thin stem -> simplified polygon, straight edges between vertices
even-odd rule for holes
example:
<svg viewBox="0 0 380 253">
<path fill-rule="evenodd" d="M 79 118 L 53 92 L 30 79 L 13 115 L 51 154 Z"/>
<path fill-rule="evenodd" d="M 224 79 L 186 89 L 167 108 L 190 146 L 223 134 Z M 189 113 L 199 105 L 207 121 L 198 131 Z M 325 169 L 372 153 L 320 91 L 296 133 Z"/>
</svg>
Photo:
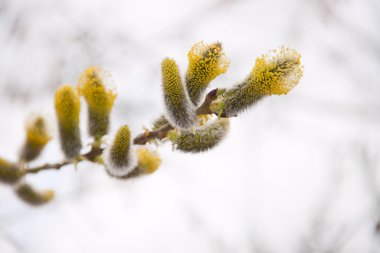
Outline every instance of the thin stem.
<svg viewBox="0 0 380 253">
<path fill-rule="evenodd" d="M 64 166 L 72 163 L 72 161 L 62 161 L 64 162 L 48 164 L 44 164 L 44 165 L 28 169 L 27 168 L 25 172 L 28 174 L 34 174 L 44 170 L 49 170 L 53 169 L 58 170 L 62 167 Z"/>
<path fill-rule="evenodd" d="M 175 129 L 168 123 L 166 124 L 160 128 L 154 131 L 147 131 L 138 135 L 138 136 L 134 138 L 133 143 L 133 144 L 138 145 L 145 145 L 149 140 L 154 139 L 156 138 L 161 140 L 161 139 L 165 138 L 167 134 L 169 131 Z"/>
<path fill-rule="evenodd" d="M 48 170 L 58 170 L 67 165 L 72 164 L 78 163 L 82 161 L 87 161 L 96 162 L 96 158 L 102 154 L 104 149 L 99 146 L 100 145 L 94 144 L 89 152 L 82 155 L 78 158 L 75 160 L 65 160 L 61 162 L 57 163 L 49 163 L 39 166 L 32 168 L 25 169 L 25 173 L 28 174 L 35 174 L 41 171 Z"/>
</svg>

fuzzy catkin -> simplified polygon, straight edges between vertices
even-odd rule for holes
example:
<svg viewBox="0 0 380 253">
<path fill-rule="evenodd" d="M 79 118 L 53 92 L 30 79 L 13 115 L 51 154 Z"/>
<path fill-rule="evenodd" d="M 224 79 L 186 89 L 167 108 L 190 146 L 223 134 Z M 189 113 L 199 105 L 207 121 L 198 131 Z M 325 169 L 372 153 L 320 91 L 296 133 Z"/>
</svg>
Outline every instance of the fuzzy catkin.
<svg viewBox="0 0 380 253">
<path fill-rule="evenodd" d="M 32 116 L 28 121 L 26 127 L 26 139 L 21 151 L 20 158 L 22 161 L 29 162 L 35 160 L 41 153 L 46 144 L 50 141 L 51 137 L 47 129 L 45 119 L 41 116 Z"/>
<path fill-rule="evenodd" d="M 139 148 L 136 152 L 138 162 L 138 166 L 144 173 L 149 174 L 155 172 L 161 164 L 161 160 L 157 152 L 144 148 Z"/>
<path fill-rule="evenodd" d="M 149 150 L 145 148 L 141 148 L 136 151 L 136 154 L 138 162 L 136 166 L 126 175 L 120 178 L 126 179 L 139 177 L 145 175 L 151 174 L 155 172 L 161 164 L 161 160 L 157 152 Z"/>
<path fill-rule="evenodd" d="M 241 83 L 232 88 L 227 90 L 223 95 L 215 104 L 219 106 L 214 107 L 213 111 L 227 117 L 235 116 L 255 104 L 266 96 L 275 95 L 281 95 L 286 94 L 296 86 L 302 76 L 302 67 L 300 64 L 301 55 L 296 50 L 284 47 L 280 47 L 279 49 L 270 51 L 267 53 L 256 59 L 255 65 L 246 79 Z"/>
<path fill-rule="evenodd" d="M 161 66 L 162 68 L 162 85 L 165 105 L 167 113 L 167 117 L 171 124 L 179 128 L 190 128 L 194 124 L 195 120 L 195 109 L 191 102 L 189 98 L 186 90 L 182 82 L 179 69 L 177 65 L 174 60 L 169 58 L 165 58 L 162 62 Z"/>
<path fill-rule="evenodd" d="M 175 147 L 179 150 L 185 152 L 196 153 L 206 151 L 216 146 L 223 140 L 227 133 L 229 128 L 229 118 L 221 118 L 213 121 L 197 129 L 193 130 L 181 130 L 178 136 L 174 142 Z"/>
<path fill-rule="evenodd" d="M 115 177 L 119 177 L 119 178 L 127 176 L 134 168 L 136 164 L 135 156 L 133 156 L 131 144 L 131 136 L 129 128 L 126 124 L 125 126 L 120 127 L 114 138 L 112 145 L 110 145 L 106 151 L 106 169 L 109 175 Z"/>
<path fill-rule="evenodd" d="M 76 158 L 79 154 L 82 146 L 81 142 L 79 125 L 80 107 L 80 98 L 78 93 L 74 87 L 70 85 L 62 85 L 57 89 L 55 97 L 55 107 L 58 123 L 61 147 L 67 159 L 72 159 Z"/>
<path fill-rule="evenodd" d="M 208 45 L 201 41 L 201 42 L 195 44 L 188 53 L 188 68 L 185 76 L 186 86 L 191 100 L 194 105 L 198 105 L 201 96 L 211 81 L 215 79 L 219 75 L 226 72 L 229 66 L 229 61 L 223 52 L 222 48 L 222 44 L 218 42 Z"/>
<path fill-rule="evenodd" d="M 103 136 L 107 134 L 109 130 L 110 120 L 110 115 L 116 96 L 116 92 L 104 83 L 104 77 L 105 73 L 100 68 L 96 67 L 88 67 L 82 74 L 79 80 L 78 88 L 81 94 L 85 99 L 87 103 L 88 109 L 89 135 L 95 138 L 98 142 Z"/>
<path fill-rule="evenodd" d="M 39 192 L 34 189 L 28 184 L 21 184 L 16 188 L 16 192 L 19 197 L 27 203 L 31 205 L 38 206 L 46 203 L 53 199 L 54 195 L 54 191 L 50 190 L 43 191 Z"/>
<path fill-rule="evenodd" d="M 0 159 L 0 182 L 11 184 L 18 182 L 25 174 L 25 171 L 18 168 L 15 164 L 1 158 Z"/>
<path fill-rule="evenodd" d="M 249 86 L 244 82 L 239 84 L 232 88 L 227 90 L 223 95 L 221 99 L 217 102 L 220 105 L 214 112 L 218 114 L 221 113 L 225 117 L 231 117 L 236 116 L 240 113 L 249 108 L 258 102 L 265 97 L 264 95 L 256 94 L 249 92 Z"/>
</svg>

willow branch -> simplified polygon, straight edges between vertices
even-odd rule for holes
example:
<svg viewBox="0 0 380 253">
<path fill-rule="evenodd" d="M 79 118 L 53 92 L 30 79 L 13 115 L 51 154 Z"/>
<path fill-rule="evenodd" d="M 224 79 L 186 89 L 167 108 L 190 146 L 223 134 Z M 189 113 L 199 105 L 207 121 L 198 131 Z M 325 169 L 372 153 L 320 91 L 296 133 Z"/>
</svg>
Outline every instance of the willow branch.
<svg viewBox="0 0 380 253">
<path fill-rule="evenodd" d="M 138 145 L 144 145 L 148 142 L 153 139 L 158 139 L 160 140 L 166 137 L 169 131 L 174 129 L 175 128 L 168 123 L 166 124 L 160 128 L 154 131 L 147 131 L 138 135 L 138 136 L 134 138 L 133 143 L 133 144 Z M 217 88 L 213 90 L 212 90 L 207 94 L 205 99 L 203 103 L 197 108 L 196 113 L 198 115 L 213 114 L 213 113 L 210 108 L 212 102 L 216 100 L 218 96 L 217 97 L 218 92 L 218 88 Z"/>
<path fill-rule="evenodd" d="M 72 161 L 65 160 L 61 162 L 57 163 L 49 163 L 39 166 L 31 168 L 26 169 L 24 173 L 31 174 L 35 174 L 41 171 L 50 170 L 59 170 L 63 167 L 71 164 L 78 163 L 82 161 L 87 161 L 96 162 L 97 157 L 103 154 L 104 149 L 99 147 L 98 145 L 93 145 L 90 151 L 84 154 L 76 160 Z M 175 128 L 168 123 L 160 128 L 154 131 L 147 131 L 136 136 L 132 142 L 136 145 L 144 145 L 148 142 L 153 139 L 157 139 L 161 140 L 166 137 L 169 131 Z M 214 89 L 209 92 L 206 96 L 204 102 L 197 108 L 196 113 L 197 115 L 214 114 L 210 109 L 211 103 L 217 99 L 218 89 Z"/>
<path fill-rule="evenodd" d="M 27 169 L 24 171 L 28 174 L 34 174 L 44 170 L 58 170 L 64 166 L 69 164 L 74 163 L 71 161 L 63 161 L 59 163 L 45 164 L 41 166 L 36 167 Z"/>
<path fill-rule="evenodd" d="M 138 145 L 145 145 L 149 140 L 154 139 L 160 139 L 160 140 L 166 137 L 166 136 L 169 131 L 174 129 L 175 128 L 168 123 L 166 124 L 160 128 L 154 131 L 147 131 L 138 135 L 138 136 L 134 138 L 133 143 L 133 144 Z"/>
<path fill-rule="evenodd" d="M 74 160 L 65 160 L 61 162 L 57 163 L 49 163 L 39 166 L 33 168 L 29 168 L 25 170 L 26 175 L 27 174 L 35 174 L 41 171 L 50 170 L 59 170 L 63 167 L 70 164 L 78 163 L 82 161 L 87 161 L 96 162 L 97 157 L 101 155 L 102 154 L 104 149 L 100 147 L 97 145 L 93 145 L 90 151 L 82 155 L 78 159 Z"/>
</svg>

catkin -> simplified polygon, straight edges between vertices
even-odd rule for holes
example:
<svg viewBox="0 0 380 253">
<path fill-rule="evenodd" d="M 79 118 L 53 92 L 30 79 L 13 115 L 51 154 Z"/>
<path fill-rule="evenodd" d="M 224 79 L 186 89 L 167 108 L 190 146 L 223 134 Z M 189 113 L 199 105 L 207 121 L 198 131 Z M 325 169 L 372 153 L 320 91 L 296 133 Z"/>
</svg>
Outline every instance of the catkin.
<svg viewBox="0 0 380 253">
<path fill-rule="evenodd" d="M 17 182 L 25 175 L 25 171 L 18 168 L 17 165 L 1 158 L 0 159 L 0 181 L 4 183 L 12 184 Z"/>
<path fill-rule="evenodd" d="M 302 67 L 300 64 L 300 58 L 301 56 L 296 50 L 284 47 L 281 47 L 277 50 L 273 50 L 257 58 L 255 65 L 249 75 L 243 82 L 228 90 L 214 104 L 219 105 L 212 108 L 214 112 L 227 117 L 235 116 L 255 104 L 263 98 L 272 95 L 281 95 L 286 94 L 296 86 L 302 76 Z"/>
<path fill-rule="evenodd" d="M 81 94 L 85 99 L 87 103 L 88 107 L 88 117 L 89 135 L 95 138 L 96 141 L 99 141 L 102 137 L 108 133 L 110 124 L 110 115 L 116 96 L 116 92 L 110 87 L 104 83 L 104 77 L 105 73 L 101 69 L 97 67 L 88 67 L 82 74 L 79 80 L 78 88 Z"/>
<path fill-rule="evenodd" d="M 50 190 L 43 191 L 39 192 L 34 189 L 28 184 L 21 184 L 16 188 L 16 192 L 19 197 L 27 203 L 31 205 L 38 206 L 44 204 L 48 202 L 54 198 L 54 191 Z"/>
<path fill-rule="evenodd" d="M 218 42 L 208 45 L 203 42 L 199 42 L 194 45 L 188 53 L 188 67 L 185 78 L 187 90 L 189 94 L 191 100 L 194 105 L 198 105 L 201 96 L 211 81 L 215 79 L 219 75 L 225 73 L 228 69 L 229 65 L 229 61 L 226 57 L 222 49 L 222 44 Z"/>
<path fill-rule="evenodd" d="M 183 84 L 178 67 L 174 60 L 169 58 L 165 58 L 162 62 L 162 84 L 164 99 L 165 104 L 167 113 L 167 117 L 171 124 L 179 128 L 190 128 L 194 124 L 195 120 L 195 109 L 191 102 L 189 98 L 186 90 Z"/>
<path fill-rule="evenodd" d="M 118 131 L 114 137 L 113 143 L 110 145 L 106 151 L 106 169 L 108 173 L 112 176 L 117 177 L 122 177 L 126 176 L 134 169 L 136 165 L 136 161 L 134 156 L 132 152 L 131 141 L 131 136 L 129 128 L 126 124 L 125 126 L 120 127 Z"/>
<path fill-rule="evenodd" d="M 20 158 L 22 161 L 29 162 L 35 160 L 41 153 L 46 144 L 52 139 L 47 129 L 45 119 L 41 116 L 33 116 L 27 121 L 26 128 L 26 139 L 21 151 Z"/>
<path fill-rule="evenodd" d="M 178 136 L 174 142 L 175 148 L 181 151 L 185 152 L 196 153 L 206 151 L 216 146 L 223 140 L 227 133 L 229 128 L 229 118 L 220 118 L 208 123 L 200 128 L 193 130 L 181 130 Z"/>
<path fill-rule="evenodd" d="M 79 125 L 80 107 L 80 98 L 78 93 L 74 87 L 70 85 L 62 85 L 57 89 L 55 97 L 55 107 L 58 123 L 61 147 L 67 159 L 72 159 L 76 158 L 79 154 L 82 146 L 81 142 Z"/>
</svg>

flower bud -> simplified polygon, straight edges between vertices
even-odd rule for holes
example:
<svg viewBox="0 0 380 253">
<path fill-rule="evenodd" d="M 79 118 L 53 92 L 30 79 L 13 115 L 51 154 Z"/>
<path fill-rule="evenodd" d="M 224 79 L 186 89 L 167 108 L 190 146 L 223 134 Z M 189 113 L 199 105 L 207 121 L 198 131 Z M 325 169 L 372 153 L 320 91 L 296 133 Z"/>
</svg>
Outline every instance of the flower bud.
<svg viewBox="0 0 380 253">
<path fill-rule="evenodd" d="M 189 62 L 187 72 L 185 77 L 187 90 L 189 94 L 191 100 L 194 105 L 198 104 L 202 94 L 207 87 L 209 83 L 213 80 L 219 75 L 226 72 L 229 66 L 229 61 L 222 50 L 222 46 L 219 42 L 208 45 L 201 41 L 201 42 L 195 44 L 191 49 L 188 54 L 188 58 Z"/>
<path fill-rule="evenodd" d="M 179 134 L 174 138 L 174 142 L 175 148 L 184 152 L 196 153 L 206 151 L 214 147 L 221 142 L 226 135 L 228 131 L 229 127 L 229 118 L 220 118 L 208 123 L 200 128 L 193 130 L 180 130 Z"/>
<path fill-rule="evenodd" d="M 79 155 L 82 146 L 80 136 L 79 122 L 80 112 L 80 99 L 79 95 L 75 89 L 70 85 L 61 85 L 57 90 L 55 96 L 55 107 L 58 123 L 60 139 L 61 147 L 67 159 L 71 159 L 75 158 Z"/>
<path fill-rule="evenodd" d="M 25 171 L 18 168 L 17 165 L 0 158 L 0 181 L 4 183 L 12 184 L 17 182 L 18 181 L 25 175 Z"/>
<path fill-rule="evenodd" d="M 123 125 L 125 126 L 120 127 L 114 138 L 112 145 L 109 146 L 106 151 L 106 169 L 108 173 L 112 176 L 121 178 L 126 176 L 135 168 L 136 164 L 135 158 L 132 153 L 131 142 L 130 131 L 127 125 Z"/>
<path fill-rule="evenodd" d="M 79 81 L 78 88 L 81 94 L 85 99 L 87 103 L 88 107 L 89 132 L 90 136 L 94 137 L 96 141 L 99 141 L 103 136 L 107 134 L 109 130 L 110 120 L 110 114 L 116 97 L 116 93 L 113 89 L 106 85 L 104 81 L 106 73 L 97 67 L 88 67 L 82 74 Z"/>
<path fill-rule="evenodd" d="M 31 205 L 38 206 L 47 203 L 54 198 L 54 191 L 50 190 L 39 192 L 32 188 L 30 185 L 26 184 L 21 184 L 16 188 L 16 192 L 19 197 L 27 203 Z"/>
<path fill-rule="evenodd" d="M 21 151 L 20 159 L 23 161 L 28 162 L 32 161 L 38 157 L 45 146 L 51 139 L 51 137 L 48 131 L 45 120 L 42 116 L 37 116 L 33 115 L 27 122 L 26 127 L 26 139 L 23 147 Z"/>
<path fill-rule="evenodd" d="M 181 128 L 189 128 L 194 124 L 195 120 L 195 109 L 190 100 L 187 93 L 186 89 L 183 85 L 178 67 L 173 59 L 165 58 L 162 62 L 162 82 L 163 88 L 164 100 L 168 115 L 168 119 L 172 125 Z"/>
</svg>

